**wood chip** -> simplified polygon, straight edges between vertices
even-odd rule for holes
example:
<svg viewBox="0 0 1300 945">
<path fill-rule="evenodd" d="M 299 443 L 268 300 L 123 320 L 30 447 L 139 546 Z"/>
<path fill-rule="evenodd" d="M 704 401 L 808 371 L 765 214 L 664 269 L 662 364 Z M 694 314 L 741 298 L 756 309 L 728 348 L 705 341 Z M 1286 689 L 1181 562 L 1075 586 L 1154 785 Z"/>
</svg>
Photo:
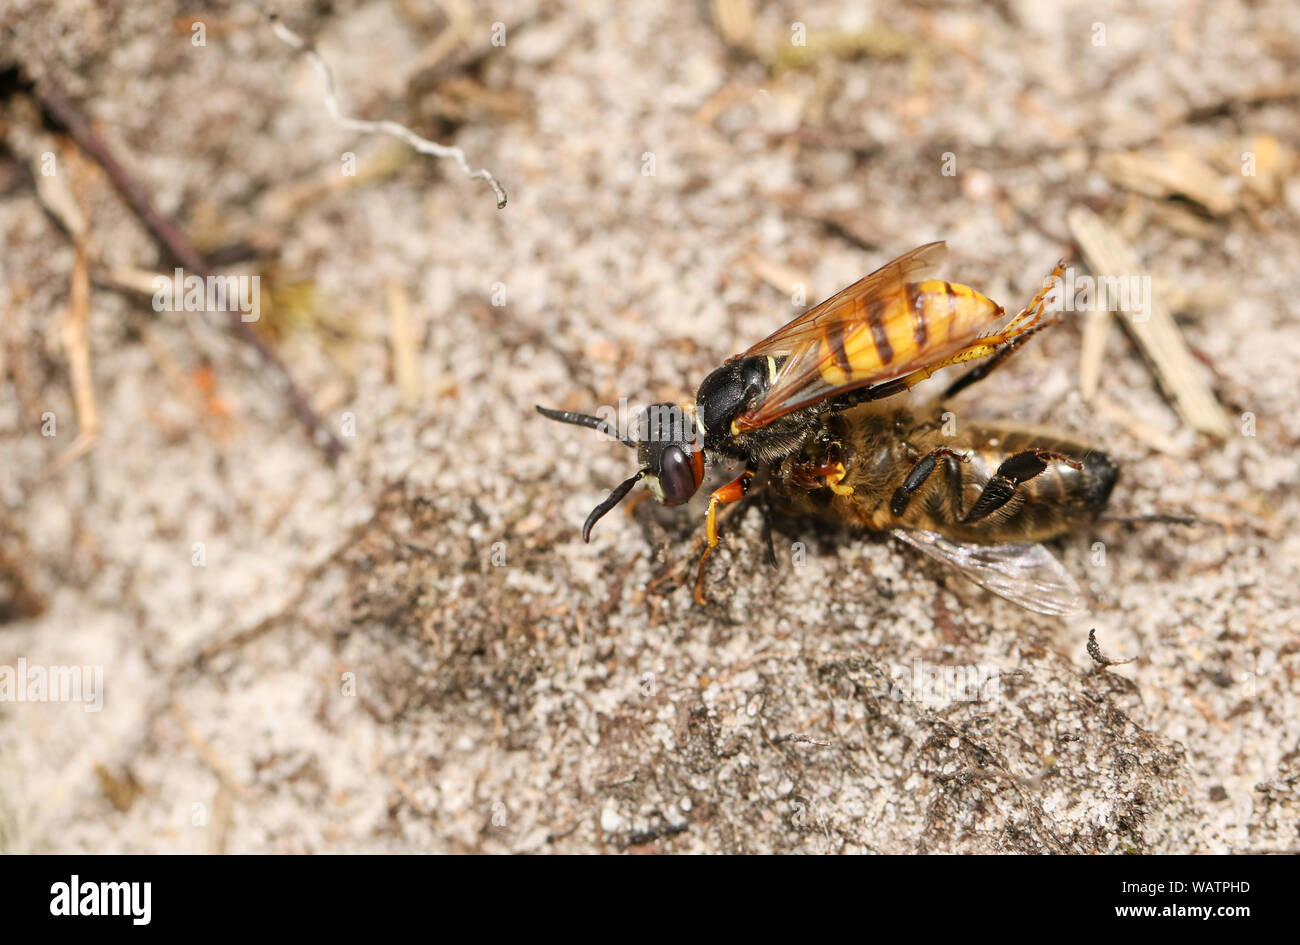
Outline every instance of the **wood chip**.
<svg viewBox="0 0 1300 945">
<path fill-rule="evenodd" d="M 1133 317 L 1138 313 L 1124 312 L 1121 321 L 1135 339 L 1173 405 L 1185 422 L 1200 432 L 1219 438 L 1227 437 L 1230 429 L 1226 417 L 1187 347 L 1171 314 L 1159 296 L 1153 292 L 1147 300 L 1145 317 Z M 1132 277 L 1143 275 L 1136 252 L 1108 227 L 1102 219 L 1087 209 L 1079 207 L 1069 212 L 1068 221 L 1071 232 L 1093 274 L 1097 276 Z"/>
<path fill-rule="evenodd" d="M 754 17 L 751 0 L 712 0 L 712 14 L 715 27 L 724 41 L 733 48 L 752 52 L 754 48 Z"/>
<path fill-rule="evenodd" d="M 1225 216 L 1236 207 L 1236 198 L 1229 191 L 1222 176 L 1207 164 L 1188 151 L 1176 149 L 1166 149 L 1155 152 L 1106 153 L 1098 159 L 1098 169 L 1117 186 L 1154 198 L 1184 197 L 1201 206 L 1212 216 Z"/>
<path fill-rule="evenodd" d="M 53 464 L 51 472 L 57 472 L 89 452 L 97 441 L 100 425 L 94 391 L 89 339 L 89 311 L 90 287 L 87 254 L 84 244 L 78 242 L 72 273 L 68 311 L 62 327 L 62 340 L 68 359 L 78 423 L 78 434 L 72 444 Z"/>
<path fill-rule="evenodd" d="M 1082 339 L 1082 349 L 1080 359 L 1080 389 L 1084 399 L 1090 401 L 1097 395 L 1107 340 L 1110 333 L 1111 321 L 1110 312 L 1103 309 L 1095 309 L 1088 312 L 1085 317 Z"/>
<path fill-rule="evenodd" d="M 793 297 L 797 287 L 802 285 L 807 301 L 805 307 L 811 306 L 817 300 L 812 298 L 809 277 L 803 272 L 770 259 L 756 254 L 749 254 L 745 261 L 756 275 L 773 288 L 784 295 Z"/>
<path fill-rule="evenodd" d="M 777 71 L 800 68 L 830 59 L 850 60 L 861 57 L 884 59 L 906 58 L 917 54 L 925 48 L 925 42 L 917 37 L 883 24 L 876 24 L 860 30 L 832 30 L 807 33 L 804 45 L 793 45 L 787 33 L 773 58 L 772 67 Z"/>
<path fill-rule="evenodd" d="M 195 750 L 203 764 L 236 799 L 245 802 L 249 801 L 249 791 L 238 779 L 226 761 L 199 732 L 187 713 L 178 701 L 173 701 L 170 706 L 175 719 L 186 739 Z"/>
<path fill-rule="evenodd" d="M 394 377 L 404 406 L 411 409 L 419 403 L 421 390 L 417 364 L 415 336 L 411 322 L 409 299 L 405 287 L 394 280 L 388 282 L 387 293 L 390 322 L 390 339 L 392 344 Z"/>
<path fill-rule="evenodd" d="M 1137 439 L 1159 452 L 1172 456 L 1185 456 L 1188 451 L 1161 430 L 1103 394 L 1098 393 L 1089 403 L 1097 414 L 1126 429 Z"/>
</svg>

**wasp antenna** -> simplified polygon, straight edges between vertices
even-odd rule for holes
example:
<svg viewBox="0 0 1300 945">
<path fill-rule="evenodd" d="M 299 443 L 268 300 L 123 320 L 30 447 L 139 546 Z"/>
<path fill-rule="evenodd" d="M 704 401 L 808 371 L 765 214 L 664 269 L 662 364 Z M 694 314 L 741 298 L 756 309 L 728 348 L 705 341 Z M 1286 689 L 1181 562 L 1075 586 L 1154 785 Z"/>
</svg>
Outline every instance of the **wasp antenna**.
<svg viewBox="0 0 1300 945">
<path fill-rule="evenodd" d="M 637 473 L 617 486 L 606 499 L 593 509 L 584 524 L 582 535 L 584 542 L 588 542 L 592 529 L 598 520 L 617 505 L 628 493 L 639 480 L 646 474 L 646 470 L 639 470 Z"/>
<path fill-rule="evenodd" d="M 611 424 L 591 415 L 545 408 L 539 405 L 535 405 L 535 409 L 542 415 L 550 419 L 565 423 L 586 427 L 618 438 L 623 443 L 631 447 L 637 447 L 636 441 L 626 437 L 616 434 Z"/>
</svg>

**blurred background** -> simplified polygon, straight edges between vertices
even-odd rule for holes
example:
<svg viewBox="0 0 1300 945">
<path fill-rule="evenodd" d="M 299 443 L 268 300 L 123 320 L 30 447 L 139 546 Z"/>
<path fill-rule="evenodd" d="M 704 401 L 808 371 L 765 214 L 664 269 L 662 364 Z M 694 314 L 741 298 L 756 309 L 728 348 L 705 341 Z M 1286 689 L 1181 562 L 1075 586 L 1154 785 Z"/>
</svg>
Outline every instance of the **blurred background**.
<svg viewBox="0 0 1300 945">
<path fill-rule="evenodd" d="M 43 701 L 29 688 L 0 691 L 0 848 L 8 852 L 687 852 L 1241 852 L 1300 848 L 1300 771 L 1297 310 L 1294 276 L 1300 237 L 1300 26 L 1290 3 L 792 2 L 705 0 L 659 4 L 342 0 L 273 6 L 332 70 L 342 115 L 398 123 L 486 168 L 509 196 L 394 137 L 339 126 L 312 62 L 251 3 L 7 0 L 0 26 L 0 666 L 100 668 L 102 701 Z M 935 238 L 950 244 L 944 274 L 1018 310 L 1062 256 L 1080 268 L 1131 258 L 1152 281 L 1165 331 L 1141 338 L 1126 319 L 1069 315 L 963 401 L 965 411 L 1081 432 L 1123 464 L 1112 506 L 1118 515 L 1194 514 L 1196 526 L 1103 524 L 1054 548 L 1095 604 L 1083 621 L 1035 617 L 931 567 L 891 542 L 819 529 L 777 535 L 783 561 L 802 540 L 807 560 L 774 572 L 763 563 L 757 517 L 733 520 L 713 565 L 709 607 L 692 605 L 689 572 L 702 509 L 639 504 L 609 516 L 585 546 L 579 528 L 589 509 L 630 471 L 627 451 L 533 414 L 536 402 L 575 410 L 687 398 L 711 368 L 892 257 Z M 175 272 L 257 279 L 257 320 L 155 306 L 156 278 Z M 916 666 L 988 668 L 1002 680 L 994 700 L 924 699 L 896 687 Z M 1084 648 L 1093 628 L 1106 655 L 1137 662 L 1099 667 Z"/>
</svg>

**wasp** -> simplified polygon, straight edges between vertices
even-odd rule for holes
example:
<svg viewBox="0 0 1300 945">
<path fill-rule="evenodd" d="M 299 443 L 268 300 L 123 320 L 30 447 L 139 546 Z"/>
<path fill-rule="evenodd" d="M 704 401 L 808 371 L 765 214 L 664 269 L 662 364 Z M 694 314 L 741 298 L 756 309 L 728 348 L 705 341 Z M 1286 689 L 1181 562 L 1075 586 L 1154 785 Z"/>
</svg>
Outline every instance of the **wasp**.
<svg viewBox="0 0 1300 945">
<path fill-rule="evenodd" d="M 691 404 L 654 404 L 638 415 L 631 435 L 614 431 L 606 418 L 536 407 L 547 418 L 612 433 L 637 451 L 637 471 L 591 511 L 581 532 L 586 542 L 595 523 L 641 482 L 666 506 L 685 505 L 703 485 L 706 466 L 720 461 L 740 465 L 740 475 L 711 493 L 705 515 L 706 546 L 699 563 L 694 598 L 704 604 L 705 563 L 719 542 L 717 509 L 747 497 L 762 496 L 766 512 L 763 531 L 770 563 L 777 564 L 771 537 L 772 515 L 810 516 L 887 533 L 1005 598 L 1033 611 L 1064 616 L 1085 610 L 1079 586 L 1042 542 L 1075 531 L 1101 514 L 1118 478 L 1118 467 L 1105 453 L 1069 436 L 1008 423 L 953 424 L 944 404 L 1000 366 L 1031 337 L 1052 322 L 1044 317 L 1050 292 L 1065 268 L 1062 260 L 1030 303 L 1008 322 L 1004 308 L 970 287 L 932 278 L 947 254 L 944 242 L 932 242 L 908 252 L 805 312 L 707 375 Z M 971 361 L 981 362 L 953 381 L 930 409 L 913 409 L 904 393 L 942 368 Z"/>
</svg>

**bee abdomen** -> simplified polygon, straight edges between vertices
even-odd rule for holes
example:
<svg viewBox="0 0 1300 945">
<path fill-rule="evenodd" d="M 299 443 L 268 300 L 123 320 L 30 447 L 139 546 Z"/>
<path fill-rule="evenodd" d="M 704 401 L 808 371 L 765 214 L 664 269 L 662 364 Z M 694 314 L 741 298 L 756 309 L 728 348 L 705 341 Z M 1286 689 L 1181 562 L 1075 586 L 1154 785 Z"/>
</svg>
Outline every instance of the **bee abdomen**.
<svg viewBox="0 0 1300 945">
<path fill-rule="evenodd" d="M 1080 494 L 1086 506 L 1099 510 L 1106 505 L 1118 479 L 1119 469 L 1106 453 L 1099 450 L 1091 450 L 1084 458 L 1084 467 L 1081 473 L 1083 484 Z"/>
</svg>

